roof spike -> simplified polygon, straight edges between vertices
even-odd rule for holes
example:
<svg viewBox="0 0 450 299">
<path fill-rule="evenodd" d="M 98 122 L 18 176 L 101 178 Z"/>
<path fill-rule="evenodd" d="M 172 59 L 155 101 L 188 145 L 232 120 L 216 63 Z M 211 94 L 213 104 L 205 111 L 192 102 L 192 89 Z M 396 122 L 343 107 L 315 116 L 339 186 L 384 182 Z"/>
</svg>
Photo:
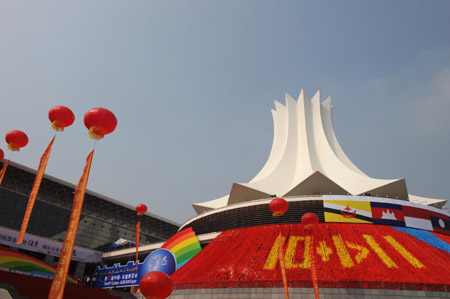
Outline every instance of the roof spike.
<svg viewBox="0 0 450 299">
<path fill-rule="evenodd" d="M 311 99 L 311 102 L 316 102 L 320 103 L 320 90 L 318 90 Z"/>
<path fill-rule="evenodd" d="M 328 97 L 324 102 L 323 100 L 322 105 L 326 107 L 331 108 L 332 104 L 331 106 L 331 97 Z"/>
<path fill-rule="evenodd" d="M 334 130 L 332 113 L 331 96 L 320 104 L 320 90 L 318 90 L 310 101 L 302 88 L 297 102 L 286 92 L 286 106 L 275 100 L 275 108 L 272 112 L 274 123 L 274 137 L 271 153 L 266 163 L 257 175 L 248 183 L 242 184 L 234 183 L 230 194 L 222 198 L 194 205 L 197 212 L 226 206 L 231 204 L 266 198 L 273 194 L 284 194 L 292 196 L 314 194 L 343 194 L 356 195 L 370 193 L 390 196 L 405 200 L 411 198 L 429 205 L 442 205 L 447 201 L 416 197 L 408 195 L 405 179 L 389 180 L 371 178 L 358 169 L 345 154 L 338 142 Z"/>
<path fill-rule="evenodd" d="M 303 88 L 301 90 L 297 101 L 300 102 L 300 101 L 303 102 L 307 100 L 308 100 L 308 98 Z"/>
</svg>

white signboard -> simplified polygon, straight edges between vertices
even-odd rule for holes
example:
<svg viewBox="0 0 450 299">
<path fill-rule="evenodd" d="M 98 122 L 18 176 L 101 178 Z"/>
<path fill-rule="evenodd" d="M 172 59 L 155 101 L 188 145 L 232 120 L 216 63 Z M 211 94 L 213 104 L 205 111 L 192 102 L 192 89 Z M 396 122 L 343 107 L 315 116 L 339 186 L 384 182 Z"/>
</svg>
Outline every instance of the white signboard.
<svg viewBox="0 0 450 299">
<path fill-rule="evenodd" d="M 17 240 L 19 233 L 18 231 L 11 230 L 1 227 L 0 228 L 0 244 L 12 247 L 41 253 L 53 256 L 59 257 L 62 247 L 62 243 L 53 240 L 35 236 L 34 235 L 26 234 L 22 244 L 16 245 Z M 92 263 L 97 263 L 101 261 L 102 253 L 94 250 L 75 246 L 73 251 L 72 260 L 83 262 Z"/>
</svg>

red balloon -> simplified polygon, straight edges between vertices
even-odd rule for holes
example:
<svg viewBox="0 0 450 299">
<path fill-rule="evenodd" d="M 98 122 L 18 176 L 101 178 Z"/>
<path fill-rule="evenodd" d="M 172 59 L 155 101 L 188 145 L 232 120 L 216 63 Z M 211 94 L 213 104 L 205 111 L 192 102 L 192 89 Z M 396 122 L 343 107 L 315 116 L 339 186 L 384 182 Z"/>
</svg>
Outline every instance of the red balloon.
<svg viewBox="0 0 450 299">
<path fill-rule="evenodd" d="M 148 299 L 153 298 L 163 299 L 169 297 L 173 290 L 173 286 L 171 278 L 165 273 L 160 271 L 152 271 L 143 276 L 139 283 L 139 287 L 142 294 Z"/>
<path fill-rule="evenodd" d="M 140 204 L 136 206 L 136 209 L 137 213 L 139 216 L 142 215 L 147 212 L 147 206 L 144 204 Z"/>
<path fill-rule="evenodd" d="M 84 116 L 84 122 L 85 126 L 89 129 L 89 136 L 94 139 L 98 140 L 103 138 L 107 134 L 108 134 L 114 131 L 117 125 L 117 120 L 114 114 L 110 111 L 104 108 L 93 108 L 87 112 Z"/>
<path fill-rule="evenodd" d="M 272 200 L 269 206 L 273 214 L 273 216 L 280 216 L 284 214 L 288 209 L 288 204 L 286 200 L 282 198 L 276 198 Z"/>
<path fill-rule="evenodd" d="M 28 139 L 27 135 L 23 132 L 18 130 L 14 130 L 10 131 L 6 134 L 5 139 L 8 145 L 8 148 L 12 151 L 19 151 L 20 149 L 28 144 Z"/>
<path fill-rule="evenodd" d="M 301 219 L 302 224 L 306 225 L 306 227 L 310 227 L 314 225 L 319 223 L 319 219 L 317 215 L 313 213 L 307 213 L 303 215 Z"/>
<path fill-rule="evenodd" d="M 48 115 L 49 119 L 52 123 L 52 128 L 56 130 L 57 131 L 63 131 L 65 127 L 72 125 L 75 119 L 75 117 L 72 111 L 68 108 L 64 106 L 56 106 L 51 109 L 50 110 Z"/>
<path fill-rule="evenodd" d="M 4 159 L 4 154 L 3 150 L 0 149 L 0 161 Z"/>
</svg>

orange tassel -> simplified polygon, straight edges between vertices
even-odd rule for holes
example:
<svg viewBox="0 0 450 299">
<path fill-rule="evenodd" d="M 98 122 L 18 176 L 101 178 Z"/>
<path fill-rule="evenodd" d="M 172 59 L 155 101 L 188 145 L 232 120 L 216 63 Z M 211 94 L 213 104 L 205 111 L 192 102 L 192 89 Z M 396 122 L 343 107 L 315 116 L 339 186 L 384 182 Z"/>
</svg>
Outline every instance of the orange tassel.
<svg viewBox="0 0 450 299">
<path fill-rule="evenodd" d="M 64 131 L 65 123 L 59 120 L 56 120 L 52 122 L 52 128 L 56 131 L 62 131 L 60 132 Z"/>
<path fill-rule="evenodd" d="M 13 143 L 9 143 L 7 146 L 9 150 L 14 151 L 20 151 L 20 148 L 17 144 Z"/>
<path fill-rule="evenodd" d="M 90 128 L 88 133 L 89 137 L 95 140 L 99 140 L 103 138 L 104 138 L 105 133 L 105 129 L 102 127 L 94 126 L 90 127 Z"/>
</svg>

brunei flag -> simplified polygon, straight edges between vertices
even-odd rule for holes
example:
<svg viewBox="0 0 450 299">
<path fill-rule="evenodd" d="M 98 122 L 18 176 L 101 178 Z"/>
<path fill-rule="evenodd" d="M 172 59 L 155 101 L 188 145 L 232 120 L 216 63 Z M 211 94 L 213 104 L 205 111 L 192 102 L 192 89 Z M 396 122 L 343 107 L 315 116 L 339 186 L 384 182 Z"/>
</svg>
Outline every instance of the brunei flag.
<svg viewBox="0 0 450 299">
<path fill-rule="evenodd" d="M 372 223 L 372 217 L 371 206 L 370 202 L 366 201 L 339 200 L 324 200 L 324 210 L 325 222 L 334 222 L 357 223 Z"/>
</svg>

